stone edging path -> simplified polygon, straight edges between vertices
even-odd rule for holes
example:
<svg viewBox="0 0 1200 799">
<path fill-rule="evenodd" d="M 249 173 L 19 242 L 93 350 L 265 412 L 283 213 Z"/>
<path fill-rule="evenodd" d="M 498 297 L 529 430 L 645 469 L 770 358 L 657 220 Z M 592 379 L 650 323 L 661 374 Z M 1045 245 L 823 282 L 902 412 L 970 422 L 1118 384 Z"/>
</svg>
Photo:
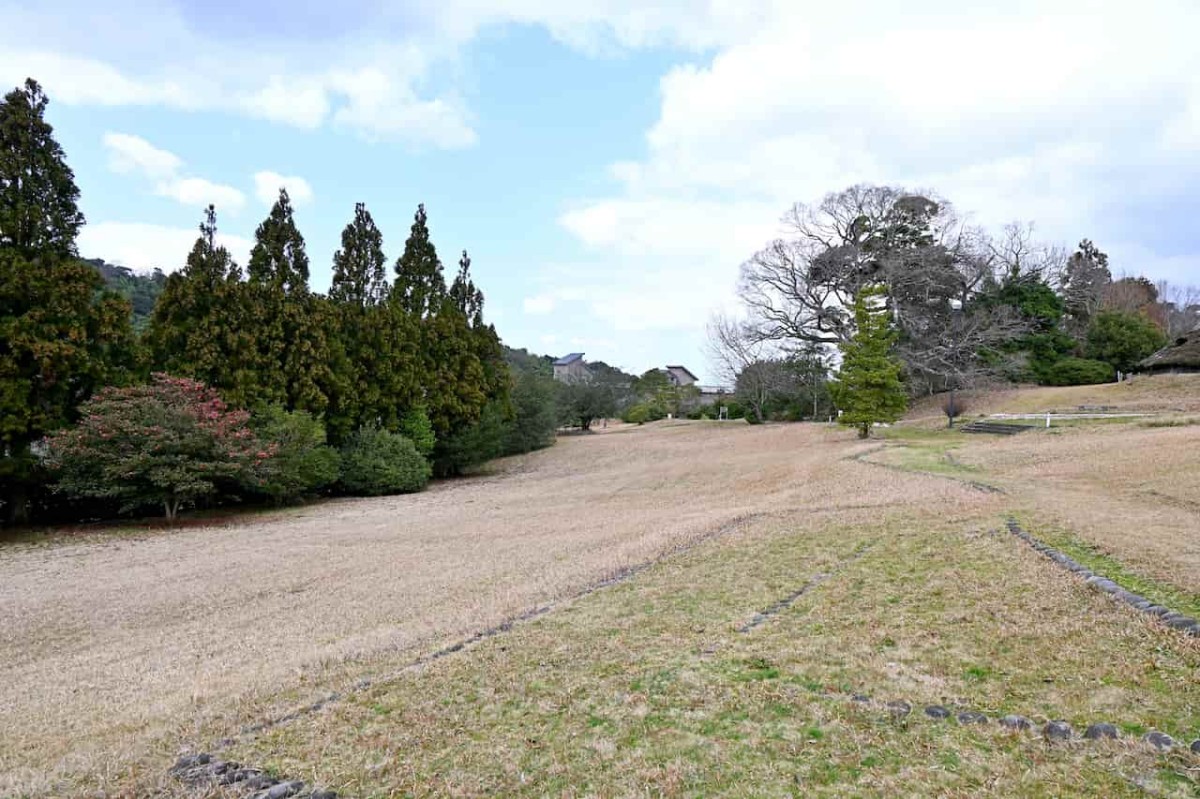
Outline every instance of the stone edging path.
<svg viewBox="0 0 1200 799">
<path fill-rule="evenodd" d="M 1188 616 L 1152 602 L 1141 595 L 1128 591 L 1112 580 L 1093 572 L 1064 553 L 1039 541 L 1022 529 L 1014 518 L 1009 518 L 1007 525 L 1010 532 L 1034 549 L 1061 566 L 1083 578 L 1087 584 L 1140 611 L 1156 618 L 1168 626 L 1194 637 L 1200 637 L 1200 622 Z"/>
</svg>

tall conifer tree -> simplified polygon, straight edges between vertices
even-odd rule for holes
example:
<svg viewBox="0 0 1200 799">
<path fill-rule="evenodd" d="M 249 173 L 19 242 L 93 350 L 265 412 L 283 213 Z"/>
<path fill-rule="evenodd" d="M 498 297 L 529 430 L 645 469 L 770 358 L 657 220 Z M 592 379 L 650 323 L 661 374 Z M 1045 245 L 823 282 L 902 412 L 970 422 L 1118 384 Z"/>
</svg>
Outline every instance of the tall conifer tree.
<svg viewBox="0 0 1200 799">
<path fill-rule="evenodd" d="M 75 238 L 85 219 L 77 206 L 79 192 L 64 154 L 44 116 L 48 100 L 36 82 L 28 79 L 23 87 L 8 93 L 0 104 L 0 483 L 9 520 L 20 523 L 28 518 L 28 494 L 37 478 L 30 445 L 45 434 L 71 421 L 78 405 L 102 384 L 122 381 L 132 366 L 134 348 L 128 303 L 101 289 L 102 279 L 92 267 L 77 260 Z"/>
<path fill-rule="evenodd" d="M 294 222 L 293 210 L 286 189 L 280 189 L 279 197 L 267 217 L 256 229 L 256 242 L 249 259 L 247 292 L 250 312 L 245 320 L 256 346 L 253 368 L 256 380 L 256 394 L 251 401 L 283 404 L 288 410 L 305 410 L 319 414 L 326 410 L 329 391 L 338 378 L 331 366 L 334 354 L 328 339 L 331 326 L 324 314 L 325 305 L 310 293 L 308 284 L 309 266 L 304 240 Z"/>
<path fill-rule="evenodd" d="M 391 294 L 393 302 L 407 312 L 421 318 L 437 312 L 446 293 L 446 287 L 442 265 L 430 237 L 424 204 L 419 204 L 404 250 L 395 265 L 395 277 Z"/>
<path fill-rule="evenodd" d="M 339 337 L 346 354 L 346 390 L 330 398 L 327 425 L 331 440 L 339 441 L 359 427 L 374 424 L 395 431 L 403 412 L 415 402 L 418 372 L 416 368 L 417 331 L 409 316 L 386 303 L 389 287 L 386 277 L 386 262 L 381 235 L 365 205 L 358 203 L 352 220 L 342 232 L 342 247 L 334 254 L 333 279 L 329 295 L 339 327 Z"/>
<path fill-rule="evenodd" d="M 216 244 L 216 208 L 210 205 L 200 226 L 201 235 L 196 241 L 183 269 L 170 275 L 153 312 L 147 337 L 156 369 L 173 375 L 192 378 L 219 390 L 227 402 L 243 407 L 257 391 L 254 368 L 254 345 L 246 327 L 245 287 L 241 280 L 241 272 L 226 248 Z"/>
</svg>

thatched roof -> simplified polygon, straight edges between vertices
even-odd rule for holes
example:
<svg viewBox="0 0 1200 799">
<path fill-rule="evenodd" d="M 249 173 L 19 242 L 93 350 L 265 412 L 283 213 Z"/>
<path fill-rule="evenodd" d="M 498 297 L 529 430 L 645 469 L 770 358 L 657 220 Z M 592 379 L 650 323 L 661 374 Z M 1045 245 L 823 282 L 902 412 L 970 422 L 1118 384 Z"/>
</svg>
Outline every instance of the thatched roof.
<svg viewBox="0 0 1200 799">
<path fill-rule="evenodd" d="M 1156 352 L 1142 361 L 1139 365 L 1142 370 L 1200 369 L 1200 327 L 1180 337 L 1171 344 Z"/>
</svg>

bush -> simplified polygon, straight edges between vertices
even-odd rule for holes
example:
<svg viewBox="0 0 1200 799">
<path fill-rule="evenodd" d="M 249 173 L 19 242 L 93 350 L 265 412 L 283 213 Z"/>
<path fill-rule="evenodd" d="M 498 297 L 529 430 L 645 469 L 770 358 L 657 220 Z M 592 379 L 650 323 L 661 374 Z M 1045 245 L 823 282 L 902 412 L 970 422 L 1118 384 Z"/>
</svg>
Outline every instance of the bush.
<svg viewBox="0 0 1200 799">
<path fill-rule="evenodd" d="M 1112 382 L 1115 378 L 1115 371 L 1112 365 L 1101 361 L 1069 357 L 1060 359 L 1044 366 L 1039 371 L 1039 381 L 1044 385 L 1057 386 L 1088 385 Z"/>
<path fill-rule="evenodd" d="M 351 435 L 342 450 L 341 488 L 349 494 L 371 496 L 419 491 L 427 484 L 431 474 L 430 464 L 410 440 L 401 435 L 373 426 L 366 426 Z"/>
<path fill-rule="evenodd" d="M 665 407 L 656 401 L 650 401 L 632 404 L 626 409 L 621 418 L 624 422 L 632 424 L 640 424 L 665 418 L 667 414 Z"/>
<path fill-rule="evenodd" d="M 59 490 L 71 496 L 118 500 L 120 513 L 155 504 L 162 506 L 168 519 L 173 519 L 180 508 L 247 481 L 273 453 L 273 446 L 260 444 L 247 424 L 249 415 L 243 411 L 230 411 L 215 391 L 196 381 L 155 374 L 151 385 L 104 389 L 80 407 L 81 419 L 75 427 L 60 431 L 46 440 L 46 464 L 57 478 Z"/>
<path fill-rule="evenodd" d="M 251 426 L 261 441 L 274 445 L 274 452 L 257 469 L 251 488 L 254 492 L 270 498 L 277 505 L 294 502 L 336 482 L 339 476 L 340 458 L 337 451 L 326 445 L 326 433 L 322 423 L 304 411 L 288 412 L 278 406 L 270 406 L 253 414 L 251 418 Z"/>
<path fill-rule="evenodd" d="M 968 408 L 962 396 L 953 392 L 944 395 L 941 403 L 942 411 L 947 418 L 949 427 L 953 427 L 955 419 L 963 415 Z"/>
</svg>

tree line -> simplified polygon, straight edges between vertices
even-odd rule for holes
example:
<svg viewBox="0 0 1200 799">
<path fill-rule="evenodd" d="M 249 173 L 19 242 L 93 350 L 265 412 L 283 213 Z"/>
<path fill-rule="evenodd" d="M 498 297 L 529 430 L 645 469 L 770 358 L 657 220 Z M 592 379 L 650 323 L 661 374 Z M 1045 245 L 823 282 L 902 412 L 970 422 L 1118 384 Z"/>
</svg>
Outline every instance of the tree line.
<svg viewBox="0 0 1200 799">
<path fill-rule="evenodd" d="M 546 377 L 510 370 L 496 328 L 484 320 L 484 294 L 475 284 L 466 250 L 448 280 L 430 234 L 426 209 L 418 206 L 401 255 L 389 264 L 380 231 L 364 203 L 357 204 L 332 261 L 333 281 L 327 295 L 310 289 L 310 259 L 285 189 L 255 232 L 254 244 L 244 270 L 218 242 L 216 208 L 209 206 L 183 268 L 146 286 L 111 266 L 79 259 L 75 241 L 84 222 L 73 174 L 45 116 L 48 98 L 30 79 L 0 102 L 0 486 L 8 520 L 23 523 L 39 510 L 44 518 L 94 516 L 158 506 L 169 516 L 190 505 L 263 497 L 282 503 L 319 490 L 366 494 L 419 489 L 432 474 L 453 476 L 501 454 L 526 451 L 552 443 L 559 412 Z M 135 332 L 130 299 L 146 314 Z"/>
<path fill-rule="evenodd" d="M 888 186 L 859 185 L 828 195 L 816 205 L 795 204 L 782 219 L 787 234 L 767 244 L 741 266 L 738 288 L 742 314 L 714 317 L 709 326 L 710 355 L 715 367 L 744 401 L 763 407 L 796 384 L 796 372 L 832 378 L 833 353 L 864 345 L 855 339 L 867 320 L 869 338 L 887 342 L 886 351 L 898 364 L 898 391 L 909 397 L 961 389 L 992 381 L 1066 385 L 1107 382 L 1134 370 L 1144 357 L 1200 324 L 1200 291 L 1139 276 L 1114 276 L 1106 253 L 1085 238 L 1073 252 L 1035 241 L 1031 225 L 1010 224 L 998 236 L 970 224 L 945 200 Z M 848 398 L 845 379 L 828 387 Z M 875 330 L 875 317 L 887 318 L 887 330 Z"/>
</svg>

